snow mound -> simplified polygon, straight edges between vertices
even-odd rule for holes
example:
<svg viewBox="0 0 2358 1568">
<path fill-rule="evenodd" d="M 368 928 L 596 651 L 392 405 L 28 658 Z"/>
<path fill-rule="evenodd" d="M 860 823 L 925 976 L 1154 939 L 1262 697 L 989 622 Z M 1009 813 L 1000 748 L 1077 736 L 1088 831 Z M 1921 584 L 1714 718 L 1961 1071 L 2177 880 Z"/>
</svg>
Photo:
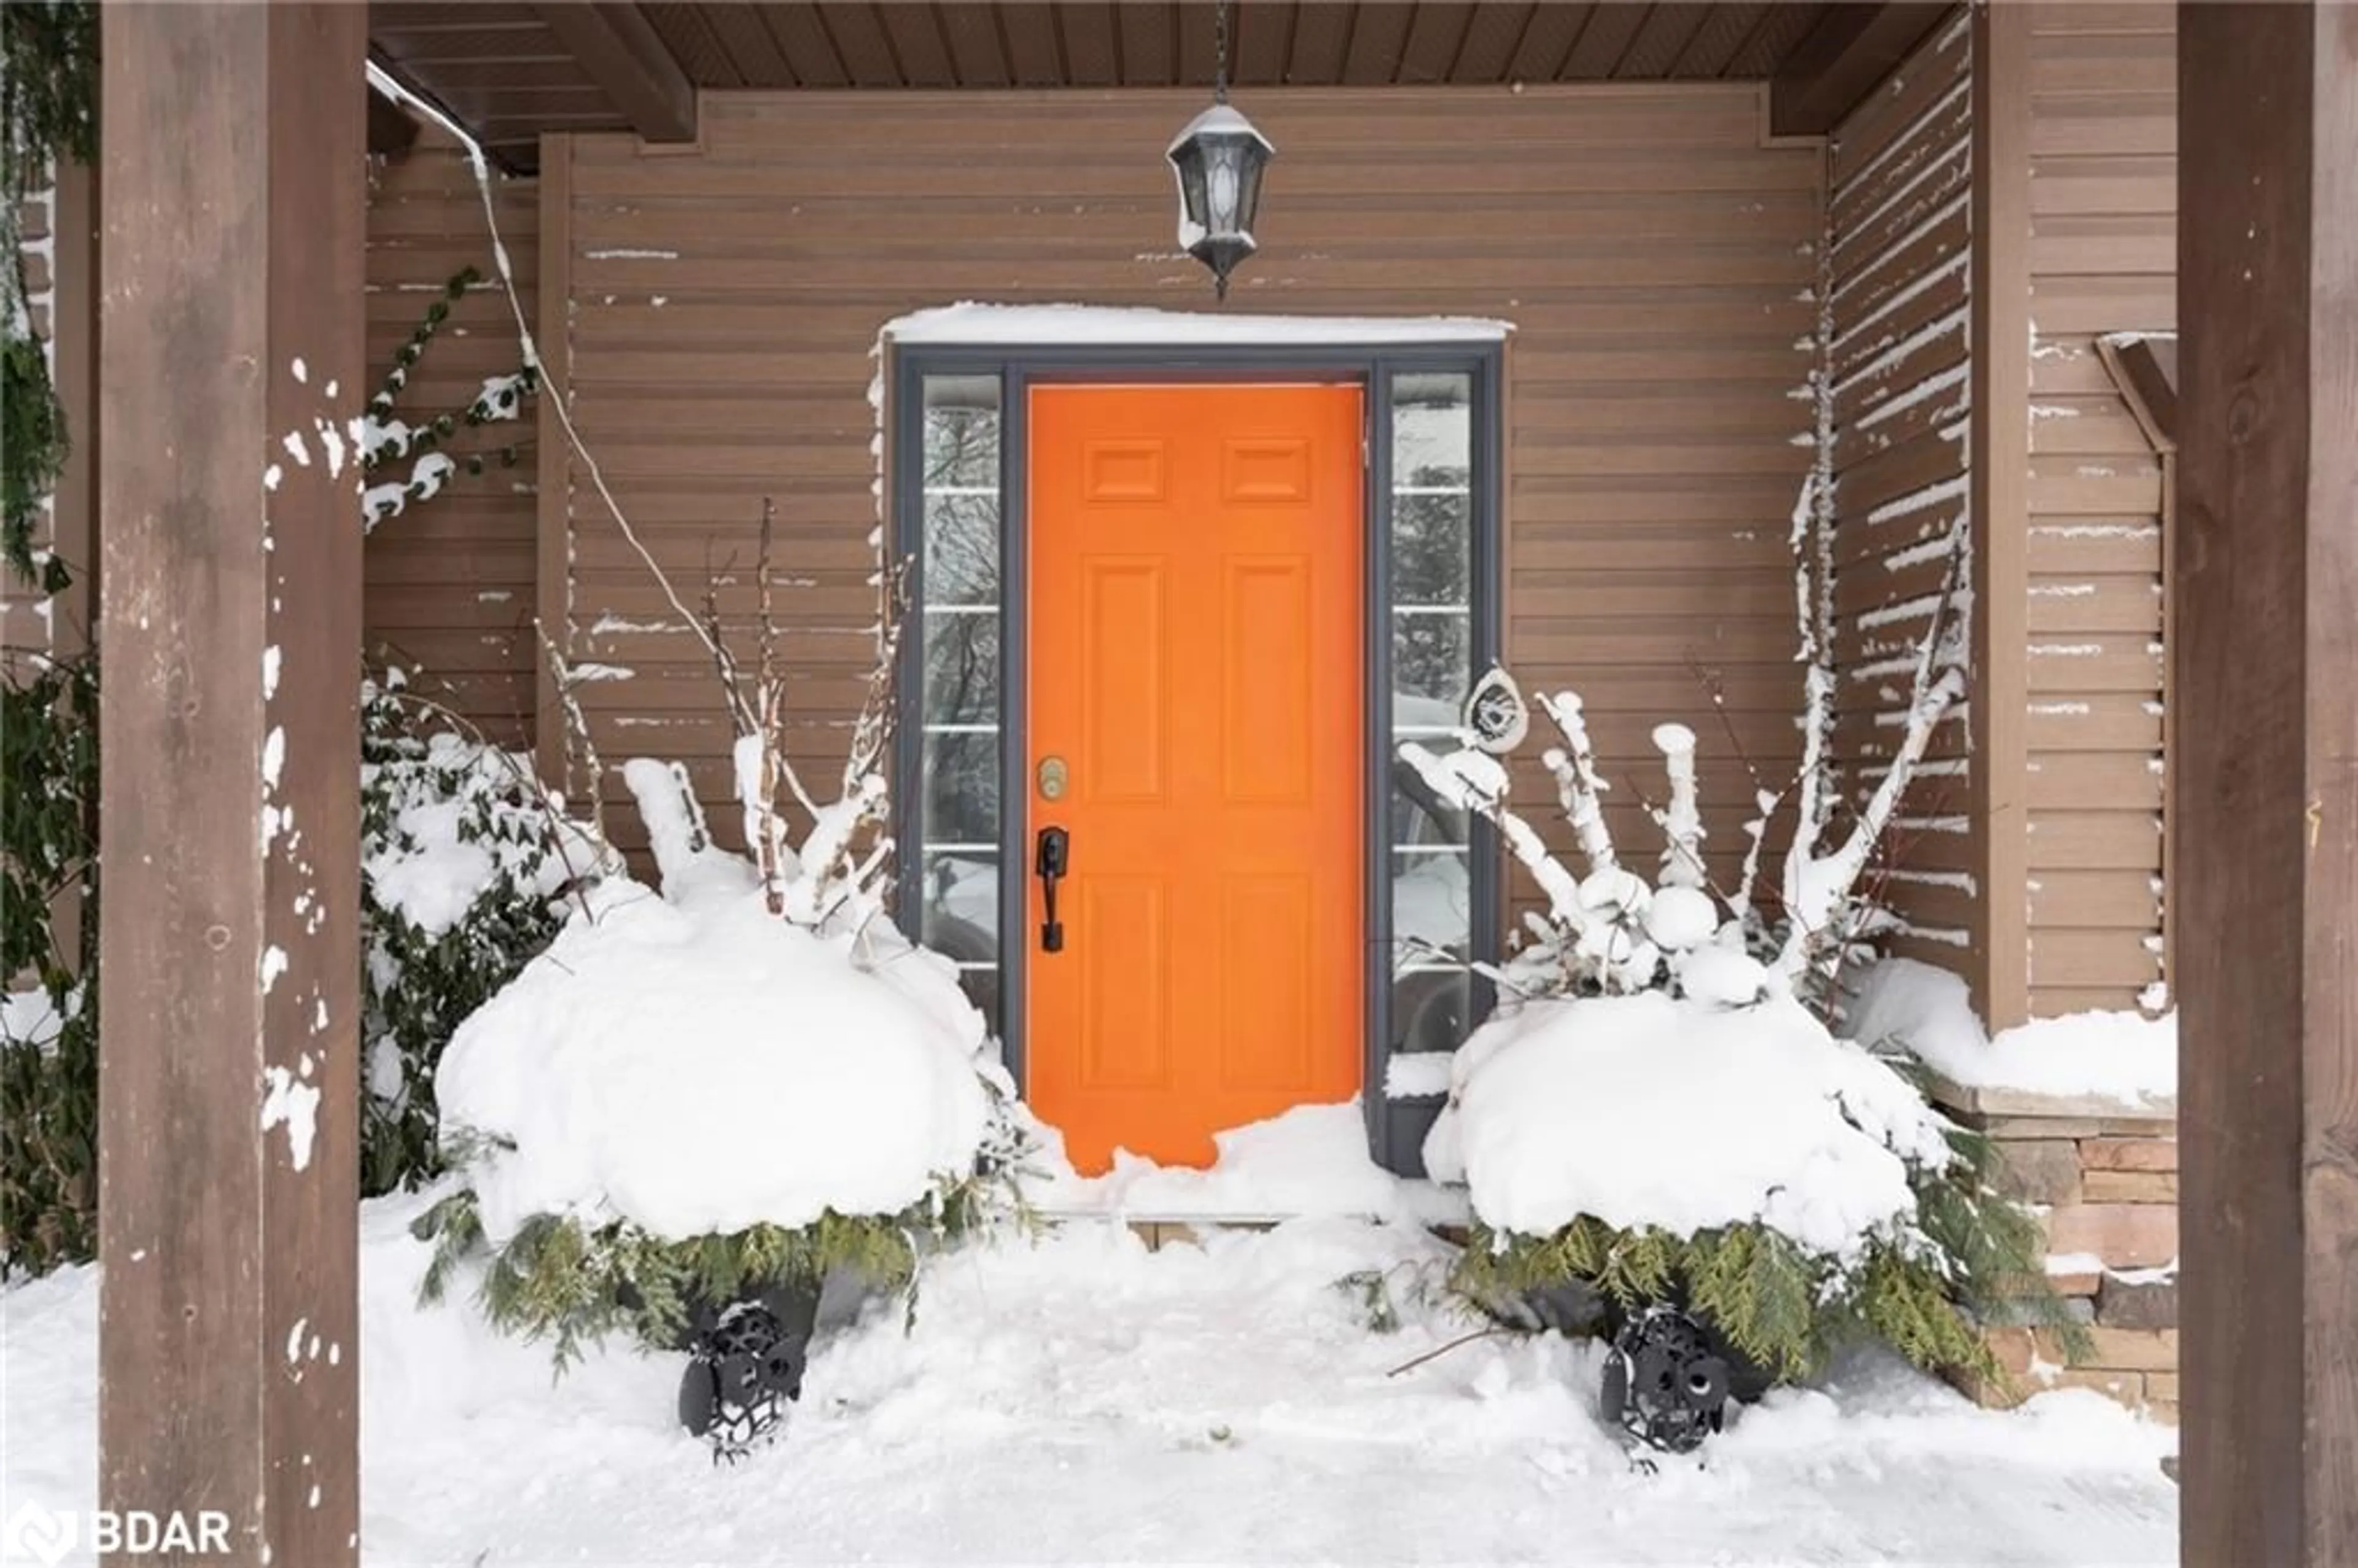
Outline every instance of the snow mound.
<svg viewBox="0 0 2358 1568">
<path fill-rule="evenodd" d="M 982 1020 L 960 997 L 948 964 L 887 934 L 823 938 L 769 915 L 758 892 L 673 904 L 633 880 L 604 882 L 547 951 L 458 1030 L 438 1068 L 437 1089 L 445 1126 L 492 1139 L 471 1172 L 489 1240 L 497 1247 L 535 1213 L 627 1218 L 662 1238 L 677 1239 L 763 1223 L 799 1227 L 830 1208 L 844 1214 L 894 1214 L 925 1197 L 938 1177 L 968 1172 L 990 1118 L 981 1077 Z"/>
<path fill-rule="evenodd" d="M 1036 1130 L 1041 1145 L 1026 1162 L 1024 1198 L 1044 1212 L 1161 1218 L 1266 1219 L 1293 1216 L 1357 1216 L 1413 1223 L 1463 1219 L 1463 1202 L 1426 1183 L 1401 1178 L 1376 1164 L 1368 1154 L 1366 1125 L 1357 1102 L 1296 1106 L 1275 1117 L 1214 1134 L 1217 1157 L 1208 1168 L 1165 1166 L 1120 1149 L 1103 1176 L 1080 1177 L 1063 1158 L 1061 1134 L 1045 1126 Z"/>
<path fill-rule="evenodd" d="M 1869 1238 L 1913 1217 L 1909 1167 L 1947 1162 L 1946 1124 L 1893 1069 L 1853 1044 L 1837 1040 L 1801 1005 L 1782 996 L 1737 1011 L 1659 994 L 1531 1002 L 1487 1024 L 1460 1050 L 1454 1097 L 1425 1143 L 1427 1169 L 1439 1180 L 1464 1179 L 1476 1212 L 1492 1227 L 1530 1235 L 1548 1235 L 1586 1214 L 1618 1228 L 1654 1227 L 1681 1236 L 1758 1220 L 1815 1252 L 1849 1258 Z"/>
<path fill-rule="evenodd" d="M 2175 1099 L 2178 1084 L 2178 1033 L 2175 1011 L 2155 1018 L 2133 1011 L 2093 1011 L 2038 1020 L 2003 1031 L 1994 1040 L 1986 1034 L 1963 979 L 1933 965 L 1896 957 L 1877 965 L 1865 978 L 1849 1011 L 1848 1028 L 1862 1042 L 1896 1041 L 1954 1084 L 1970 1088 L 1998 1088 L 2061 1097 L 2104 1098 L 2138 1110 Z"/>
</svg>

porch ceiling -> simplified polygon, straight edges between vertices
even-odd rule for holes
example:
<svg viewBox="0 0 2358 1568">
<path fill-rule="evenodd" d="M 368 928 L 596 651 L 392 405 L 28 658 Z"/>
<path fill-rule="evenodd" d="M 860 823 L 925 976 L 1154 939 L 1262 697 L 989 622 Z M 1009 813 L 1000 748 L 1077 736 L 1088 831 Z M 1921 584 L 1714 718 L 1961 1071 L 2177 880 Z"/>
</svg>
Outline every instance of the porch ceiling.
<svg viewBox="0 0 2358 1568">
<path fill-rule="evenodd" d="M 1083 87 L 1209 85 L 1213 73 L 1213 7 L 1205 0 L 826 0 L 799 4 L 680 3 L 557 4 L 376 0 L 371 6 L 372 51 L 381 64 L 460 118 L 512 169 L 535 168 L 542 132 L 633 130 L 659 140 L 694 89 Z M 1942 8 L 1779 3 L 1583 4 L 1559 0 L 1236 0 L 1231 14 L 1233 78 L 1240 86 L 1762 80 L 1840 43 L 1860 13 L 1903 8 L 1936 17 Z"/>
</svg>

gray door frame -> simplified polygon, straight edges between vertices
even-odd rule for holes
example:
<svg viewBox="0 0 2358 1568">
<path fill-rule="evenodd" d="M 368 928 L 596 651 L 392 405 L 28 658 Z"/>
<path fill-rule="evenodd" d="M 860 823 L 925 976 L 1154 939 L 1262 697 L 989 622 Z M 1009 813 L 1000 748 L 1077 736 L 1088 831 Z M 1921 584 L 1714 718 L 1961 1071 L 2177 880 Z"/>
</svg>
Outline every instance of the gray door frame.
<svg viewBox="0 0 2358 1568">
<path fill-rule="evenodd" d="M 1026 1085 L 1025 983 L 1032 939 L 1027 911 L 1032 848 L 1027 734 L 1029 394 L 1035 385 L 1330 383 L 1363 388 L 1363 1104 L 1372 1157 L 1397 1173 L 1422 1173 L 1422 1141 L 1439 1103 L 1393 1100 L 1385 1092 L 1393 1029 L 1390 736 L 1392 691 L 1390 388 L 1397 375 L 1452 372 L 1468 376 L 1474 456 L 1470 657 L 1476 677 L 1499 659 L 1503 591 L 1503 342 L 1443 339 L 1375 346 L 1147 344 L 1092 345 L 917 344 L 891 349 L 886 549 L 903 566 L 905 595 L 895 677 L 896 920 L 914 941 L 919 936 L 923 898 L 924 695 L 923 464 L 903 455 L 923 452 L 924 380 L 937 376 L 996 377 L 1000 384 L 1000 619 L 999 1032 L 1005 1063 L 1020 1091 Z M 1471 961 L 1493 963 L 1501 948 L 1501 867 L 1494 831 L 1477 817 L 1470 830 Z M 1471 1018 L 1487 1013 L 1492 990 L 1477 969 L 1472 980 Z"/>
</svg>

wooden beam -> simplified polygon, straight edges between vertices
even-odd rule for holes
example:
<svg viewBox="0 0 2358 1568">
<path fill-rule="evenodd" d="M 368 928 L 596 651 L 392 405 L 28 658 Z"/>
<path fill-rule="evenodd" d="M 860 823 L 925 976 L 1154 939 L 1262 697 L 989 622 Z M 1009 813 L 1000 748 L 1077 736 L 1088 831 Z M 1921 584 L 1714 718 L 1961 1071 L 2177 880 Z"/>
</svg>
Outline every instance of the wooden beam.
<svg viewBox="0 0 2358 1568">
<path fill-rule="evenodd" d="M 549 651 L 554 649 L 569 662 L 576 653 L 571 615 L 571 563 L 572 451 L 558 406 L 569 408 L 572 294 L 572 137 L 562 133 L 543 137 L 538 180 L 539 233 L 535 338 L 541 375 L 536 420 L 535 741 L 539 777 L 561 789 L 568 800 L 582 798 L 576 787 L 572 731 Z"/>
<path fill-rule="evenodd" d="M 2347 172 L 2358 135 L 2358 8 L 2339 5 L 2182 5 L 2179 11 L 2180 426 L 2174 539 L 2177 865 L 2180 1022 L 2182 1562 L 2190 1564 L 2342 1565 L 2358 1562 L 2358 188 Z"/>
<path fill-rule="evenodd" d="M 697 90 L 635 3 L 548 0 L 534 9 L 590 79 L 603 90 L 642 138 L 650 142 L 693 142 L 698 135 Z"/>
<path fill-rule="evenodd" d="M 406 155 L 415 143 L 419 130 L 418 121 L 404 106 L 370 86 L 366 90 L 368 96 L 368 149 L 373 155 L 396 159 Z"/>
<path fill-rule="evenodd" d="M 1946 4 L 1833 4 L 1778 70 L 1770 84 L 1770 128 L 1774 135 L 1825 135 L 1891 73 L 1955 7 Z"/>
<path fill-rule="evenodd" d="M 2098 339 L 2099 356 L 2139 427 L 2158 453 L 2165 456 L 2176 449 L 2178 408 L 2178 351 L 2175 338 L 2126 334 Z"/>
<path fill-rule="evenodd" d="M 1977 8 L 1973 26 L 1971 395 L 1973 414 L 1969 434 L 1973 687 L 1967 717 L 1972 747 L 1967 798 L 1983 867 L 1969 971 L 1976 1002 L 1992 1032 L 2025 1022 L 2029 1009 L 2028 916 L 2028 556 L 2030 400 L 2030 139 L 2032 111 L 2028 71 L 2033 6 L 2006 4 Z"/>
<path fill-rule="evenodd" d="M 357 1562 L 358 752 L 361 568 L 354 433 L 363 399 L 364 8 L 325 4 L 103 8 L 101 403 L 103 641 L 102 816 L 107 860 L 102 927 L 100 1504 L 108 1509 L 226 1515 L 229 1563 L 330 1568 Z"/>
</svg>

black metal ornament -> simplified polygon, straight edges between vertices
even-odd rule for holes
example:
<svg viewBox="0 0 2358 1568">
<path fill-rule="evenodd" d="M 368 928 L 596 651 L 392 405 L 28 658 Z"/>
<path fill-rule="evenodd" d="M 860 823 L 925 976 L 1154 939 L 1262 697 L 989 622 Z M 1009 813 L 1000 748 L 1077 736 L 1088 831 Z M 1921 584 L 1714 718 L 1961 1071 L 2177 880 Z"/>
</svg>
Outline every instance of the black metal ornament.
<svg viewBox="0 0 2358 1568">
<path fill-rule="evenodd" d="M 1182 248 L 1212 271 L 1217 297 L 1224 300 L 1231 270 L 1258 249 L 1253 231 L 1263 172 L 1275 152 L 1273 145 L 1240 113 L 1228 104 L 1227 86 L 1228 5 L 1221 0 L 1216 13 L 1216 103 L 1188 124 L 1171 143 L 1165 152 L 1176 178 L 1181 206 L 1177 238 Z"/>
<path fill-rule="evenodd" d="M 1675 1306 L 1658 1303 L 1629 1316 L 1614 1339 L 1604 1368 L 1599 1412 L 1606 1422 L 1621 1429 L 1650 1448 L 1676 1454 L 1693 1452 L 1709 1436 L 1725 1429 L 1731 1390 L 1731 1368 L 1702 1324 Z"/>
<path fill-rule="evenodd" d="M 759 1446 L 773 1443 L 784 1432 L 788 1403 L 800 1399 L 810 1332 L 790 1325 L 784 1319 L 800 1316 L 792 1302 L 748 1300 L 726 1307 L 708 1324 L 699 1324 L 688 1346 L 690 1359 L 679 1388 L 679 1422 L 690 1434 L 707 1439 L 716 1464 L 735 1464 Z"/>
</svg>

